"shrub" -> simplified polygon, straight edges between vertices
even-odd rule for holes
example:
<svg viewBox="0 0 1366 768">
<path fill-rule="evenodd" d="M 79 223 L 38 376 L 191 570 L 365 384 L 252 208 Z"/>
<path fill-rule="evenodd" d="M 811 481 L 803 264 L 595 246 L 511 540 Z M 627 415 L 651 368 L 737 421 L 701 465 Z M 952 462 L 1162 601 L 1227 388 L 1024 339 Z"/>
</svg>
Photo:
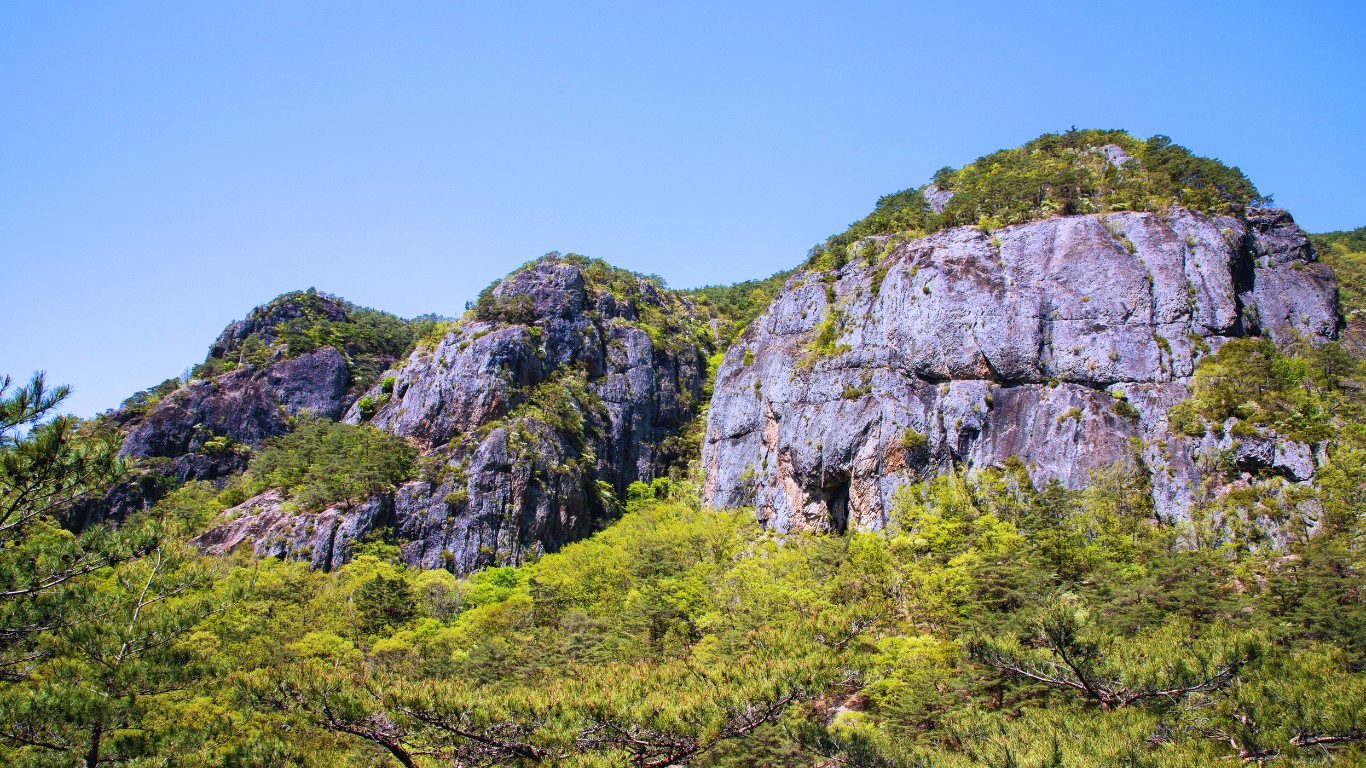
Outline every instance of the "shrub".
<svg viewBox="0 0 1366 768">
<path fill-rule="evenodd" d="M 201 449 L 203 453 L 211 455 L 227 455 L 235 452 L 240 448 L 228 436 L 215 436 L 205 441 Z"/>
<path fill-rule="evenodd" d="M 915 237 L 955 226 L 975 225 L 992 228 L 1053 216 L 1112 211 L 1147 211 L 1175 205 L 1209 213 L 1240 214 L 1247 206 L 1268 203 L 1240 170 L 1213 159 L 1199 157 L 1160 134 L 1143 142 L 1123 131 L 1073 130 L 1058 134 L 1045 134 L 1019 147 L 991 153 L 959 169 L 945 168 L 935 173 L 931 183 L 940 190 L 954 193 L 939 212 L 931 207 L 925 193 L 930 184 L 881 197 L 872 213 L 811 250 L 806 267 L 827 271 L 848 262 L 850 246 L 869 236 L 902 233 Z M 1127 155 L 1122 172 L 1112 164 L 1102 147 L 1116 145 Z M 1116 237 L 1132 254 L 1134 246 L 1122 234 Z"/>
<path fill-rule="evenodd" d="M 266 487 L 279 487 L 305 510 L 317 510 L 333 503 L 354 503 L 380 492 L 391 490 L 414 475 L 416 466 L 416 450 L 403 439 L 368 425 L 351 425 L 303 415 L 293 433 L 267 440 L 253 458 L 248 472 Z"/>
<path fill-rule="evenodd" d="M 367 395 L 358 400 L 356 404 L 357 409 L 360 415 L 363 420 L 368 420 L 373 417 L 378 407 L 374 397 Z"/>
<path fill-rule="evenodd" d="M 899 444 L 904 453 L 908 456 L 922 451 L 928 446 L 928 439 L 926 435 L 912 428 L 908 427 L 903 431 Z"/>
</svg>

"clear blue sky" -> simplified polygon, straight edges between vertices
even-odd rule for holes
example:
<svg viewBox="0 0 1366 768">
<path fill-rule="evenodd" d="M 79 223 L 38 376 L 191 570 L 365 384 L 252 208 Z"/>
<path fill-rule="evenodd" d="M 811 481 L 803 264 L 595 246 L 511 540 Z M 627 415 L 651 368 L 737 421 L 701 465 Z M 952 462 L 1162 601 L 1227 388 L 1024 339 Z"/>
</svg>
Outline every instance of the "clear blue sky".
<svg viewBox="0 0 1366 768">
<path fill-rule="evenodd" d="M 578 252 L 665 277 L 675 288 L 760 277 L 799 263 L 809 246 L 868 212 L 879 195 L 925 182 L 932 170 L 1074 125 L 1166 134 L 1196 151 L 1239 166 L 1312 232 L 1366 225 L 1366 14 L 1359 3 L 1157 2 L 620 3 L 76 2 L 8 0 L 0 11 L 0 371 L 23 377 L 40 368 L 75 387 L 71 411 L 90 415 L 199 361 L 222 326 L 283 291 L 311 286 L 397 314 L 457 313 L 483 286 L 546 250 Z"/>
</svg>

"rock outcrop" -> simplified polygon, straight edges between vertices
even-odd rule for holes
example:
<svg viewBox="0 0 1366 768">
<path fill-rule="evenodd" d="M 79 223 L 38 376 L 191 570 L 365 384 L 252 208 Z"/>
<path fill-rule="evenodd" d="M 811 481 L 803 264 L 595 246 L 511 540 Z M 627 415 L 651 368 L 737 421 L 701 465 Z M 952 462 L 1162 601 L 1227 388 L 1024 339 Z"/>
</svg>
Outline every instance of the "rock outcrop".
<svg viewBox="0 0 1366 768">
<path fill-rule="evenodd" d="M 903 244 L 872 237 L 858 253 L 886 252 L 874 264 L 854 263 L 832 272 L 799 274 L 729 351 L 719 369 L 704 444 L 707 501 L 718 506 L 754 506 L 760 519 L 777 529 L 834 530 L 879 528 L 896 487 L 957 466 L 1001 465 L 1013 455 L 1027 462 L 1037 483 L 1053 477 L 1074 488 L 1086 484 L 1091 472 L 1116 462 L 1132 462 L 1150 472 L 1156 509 L 1168 517 L 1182 514 L 1198 481 L 1197 442 L 1168 431 L 1167 410 L 1183 398 L 1196 362 L 1229 338 L 1264 334 L 1278 341 L 1332 339 L 1337 331 L 1336 293 L 1331 271 L 1317 263 L 1305 236 L 1283 210 L 1253 209 L 1246 218 L 1208 216 L 1176 208 L 1166 214 L 1116 213 L 1055 218 L 989 231 L 962 226 Z M 1305 446 L 1284 445 L 1247 457 L 1299 479 L 1313 468 Z"/>
<path fill-rule="evenodd" d="M 346 323 L 350 321 L 348 302 L 311 290 L 309 291 L 288 293 L 254 309 L 242 320 L 231 322 L 210 347 L 208 355 L 210 359 L 229 359 L 239 356 L 245 346 L 255 346 L 274 355 L 284 340 L 284 328 L 292 321 L 301 321 L 310 325 L 319 322 Z"/>
<path fill-rule="evenodd" d="M 353 545 L 377 529 L 393 523 L 393 498 L 391 494 L 380 494 L 356 506 L 332 506 L 318 513 L 298 513 L 274 488 L 225 511 L 220 518 L 222 522 L 189 542 L 206 554 L 221 556 L 240 547 L 250 547 L 257 555 L 307 560 L 313 568 L 328 570 L 349 560 Z"/>
<path fill-rule="evenodd" d="M 252 447 L 290 430 L 290 418 L 307 411 L 327 419 L 339 419 L 379 371 L 391 365 L 410 345 L 417 324 L 310 290 L 285 294 L 251 311 L 244 320 L 230 323 L 210 347 L 206 362 L 195 368 L 192 381 L 182 384 L 173 379 L 139 394 L 101 419 L 125 434 L 120 456 L 139 461 L 140 472 L 99 499 L 70 510 L 65 523 L 75 531 L 105 519 L 121 519 L 154 503 L 171 483 L 200 479 L 217 483 L 246 468 L 249 455 L 241 446 Z"/>
<path fill-rule="evenodd" d="M 334 420 L 341 414 L 349 380 L 346 358 L 336 348 L 326 347 L 261 368 L 250 365 L 212 379 L 195 380 L 163 398 L 152 412 L 128 431 L 120 455 L 133 458 L 170 458 L 170 473 L 181 480 L 214 478 L 241 468 L 240 456 L 229 451 L 204 453 L 205 445 L 214 438 L 226 438 L 234 443 L 256 447 L 266 439 L 289 431 L 289 417 L 307 410 Z"/>
<path fill-rule="evenodd" d="M 630 482 L 658 477 L 682 458 L 684 430 L 700 411 L 711 332 L 690 302 L 646 279 L 584 259 L 547 256 L 510 276 L 485 293 L 470 315 L 432 343 L 422 345 L 345 415 L 345 421 L 369 423 L 422 444 L 427 455 L 425 478 L 402 486 L 394 497 L 395 527 L 406 560 L 412 564 L 466 571 L 497 563 L 517 562 L 528 553 L 551 551 L 596 529 L 608 518 Z"/>
</svg>

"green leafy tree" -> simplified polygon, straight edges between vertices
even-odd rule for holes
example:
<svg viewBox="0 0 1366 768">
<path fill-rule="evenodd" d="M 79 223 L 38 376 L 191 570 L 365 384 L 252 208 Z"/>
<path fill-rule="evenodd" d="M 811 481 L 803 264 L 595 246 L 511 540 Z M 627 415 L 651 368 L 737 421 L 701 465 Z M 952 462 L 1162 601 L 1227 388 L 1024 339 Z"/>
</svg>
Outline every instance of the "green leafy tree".
<svg viewBox="0 0 1366 768">
<path fill-rule="evenodd" d="M 194 722 L 184 711 L 195 706 L 195 688 L 216 672 L 189 636 L 204 617 L 226 607 L 238 585 L 221 579 L 221 568 L 171 546 L 100 572 L 84 596 L 89 611 L 78 619 L 46 631 L 39 638 L 47 653 L 22 682 L 0 689 L 0 737 L 18 749 L 12 755 L 17 761 L 39 765 L 68 765 L 77 762 L 89 768 L 100 765 L 129 763 L 160 754 L 186 754 L 223 735 L 230 722 Z"/>
</svg>

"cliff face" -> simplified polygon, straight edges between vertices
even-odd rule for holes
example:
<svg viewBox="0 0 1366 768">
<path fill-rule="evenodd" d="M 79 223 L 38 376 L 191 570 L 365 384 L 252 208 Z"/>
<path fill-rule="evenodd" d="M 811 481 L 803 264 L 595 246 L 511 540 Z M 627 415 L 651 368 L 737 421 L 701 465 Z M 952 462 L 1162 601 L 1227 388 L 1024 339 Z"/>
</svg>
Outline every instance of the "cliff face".
<svg viewBox="0 0 1366 768">
<path fill-rule="evenodd" d="M 218 480 L 246 468 L 251 448 L 291 430 L 291 417 L 308 411 L 324 418 L 366 423 L 409 439 L 423 450 L 421 478 L 360 504 L 333 506 L 320 513 L 298 513 L 279 492 L 266 492 L 227 512 L 220 523 L 195 541 L 204 551 L 220 553 L 246 543 L 260 554 L 303 558 L 324 569 L 346 561 L 354 542 L 382 528 L 397 538 L 410 564 L 466 571 L 547 551 L 589 534 L 611 517 L 630 482 L 653 479 L 686 461 L 685 430 L 700 412 L 713 333 L 702 312 L 689 300 L 646 279 L 581 257 L 547 257 L 523 268 L 488 290 L 468 317 L 432 329 L 406 360 L 386 371 L 365 369 L 356 362 L 382 360 L 398 335 L 389 316 L 357 317 L 357 308 L 319 294 L 287 294 L 228 326 L 213 347 L 197 379 L 164 396 L 144 414 L 119 420 L 127 429 L 122 454 L 177 480 Z M 80 525 L 125 514 L 154 501 L 160 484 L 143 482 L 126 484 L 76 520 Z M 362 394 L 356 387 L 358 367 L 374 385 Z"/>
<path fill-rule="evenodd" d="M 894 489 L 955 466 L 997 466 L 1016 455 L 1030 465 L 1036 483 L 1054 477 L 1073 489 L 1085 484 L 1092 471 L 1121 461 L 1150 472 L 1158 513 L 1182 515 L 1200 478 L 1198 455 L 1220 446 L 1170 434 L 1166 411 L 1183 398 L 1196 362 L 1229 338 L 1265 334 L 1278 341 L 1332 339 L 1337 331 L 1336 293 L 1330 270 L 1317 263 L 1304 235 L 1284 211 L 1257 208 L 1244 219 L 1202 215 L 1177 208 L 1168 214 L 1118 213 L 1055 218 L 986 232 L 974 227 L 958 227 L 904 244 L 877 238 L 864 241 L 860 255 L 885 250 L 881 258 L 826 273 L 800 273 L 727 353 L 718 373 L 703 446 L 707 501 L 718 506 L 753 505 L 760 519 L 781 530 L 873 529 L 884 523 Z M 1239 448 L 1246 460 L 1300 479 L 1313 470 L 1307 447 L 1254 440 Z"/>
<path fill-rule="evenodd" d="M 210 379 L 193 381 L 163 399 L 149 415 L 129 431 L 121 452 L 123 456 L 141 458 L 161 457 L 173 459 L 173 466 L 194 464 L 183 460 L 201 454 L 206 442 L 215 437 L 226 437 L 235 443 L 257 447 L 263 440 L 289 431 L 288 417 L 308 410 L 326 418 L 337 418 L 342 412 L 349 379 L 346 359 L 337 349 L 327 347 L 261 368 L 250 366 Z M 208 479 L 194 475 L 174 472 L 182 479 Z"/>
<path fill-rule="evenodd" d="M 422 345 L 345 415 L 353 423 L 367 419 L 378 427 L 415 440 L 426 449 L 425 478 L 400 487 L 393 502 L 396 531 L 408 563 L 466 571 L 497 563 L 516 562 L 527 553 L 551 550 L 590 533 L 611 514 L 614 502 L 632 481 L 656 478 L 681 458 L 681 432 L 700 410 L 710 338 L 691 303 L 642 279 L 600 264 L 545 258 L 507 278 L 482 297 L 473 318 L 455 326 L 433 343 Z"/>
<path fill-rule="evenodd" d="M 75 530 L 105 519 L 120 519 L 157 501 L 170 481 L 204 480 L 221 484 L 228 477 L 247 468 L 249 449 L 290 430 L 290 418 L 306 411 L 328 419 L 338 419 L 357 396 L 356 390 L 379 369 L 385 368 L 408 343 L 411 334 L 406 321 L 311 291 L 286 294 L 252 310 L 244 320 L 231 322 L 211 346 L 206 361 L 195 369 L 192 380 L 182 385 L 172 379 L 156 389 L 171 388 L 154 403 L 126 406 L 103 416 L 125 433 L 120 457 L 139 461 L 143 472 L 112 489 L 105 497 L 72 510 L 66 523 Z"/>
</svg>

